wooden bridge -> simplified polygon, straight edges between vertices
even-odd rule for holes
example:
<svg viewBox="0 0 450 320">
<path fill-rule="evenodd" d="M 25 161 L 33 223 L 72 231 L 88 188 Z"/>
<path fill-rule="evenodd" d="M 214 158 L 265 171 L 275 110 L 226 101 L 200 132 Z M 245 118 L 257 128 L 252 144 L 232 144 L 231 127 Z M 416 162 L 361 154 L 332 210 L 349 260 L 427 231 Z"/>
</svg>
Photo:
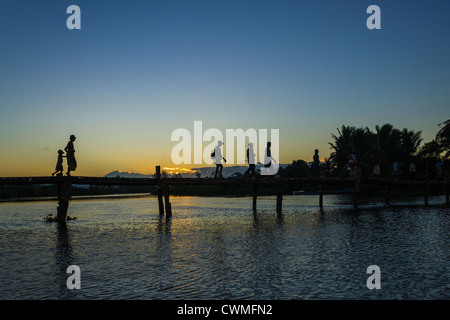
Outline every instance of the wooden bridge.
<svg viewBox="0 0 450 320">
<path fill-rule="evenodd" d="M 392 186 L 420 189 L 424 197 L 424 205 L 428 207 L 428 200 L 430 187 L 435 186 L 441 187 L 445 196 L 446 206 L 450 205 L 449 198 L 450 180 L 420 181 L 385 179 L 364 179 L 357 176 L 353 178 L 278 178 L 262 176 L 258 178 L 228 178 L 224 179 L 202 178 L 162 178 L 159 165 L 157 166 L 155 178 L 120 178 L 67 176 L 45 177 L 8 177 L 0 178 L 0 185 L 29 185 L 56 184 L 58 204 L 57 211 L 57 221 L 66 221 L 72 185 L 132 186 L 155 186 L 157 191 L 159 211 L 160 215 L 172 216 L 172 211 L 169 192 L 169 186 L 184 185 L 226 185 L 230 186 L 243 185 L 253 185 L 253 210 L 256 211 L 258 191 L 259 187 L 276 187 L 276 210 L 279 215 L 282 211 L 282 205 L 283 191 L 287 185 L 294 185 L 301 184 L 318 186 L 319 206 L 323 207 L 323 194 L 337 194 L 336 188 L 351 188 L 353 197 L 353 205 L 356 209 L 361 196 L 361 185 L 368 186 L 376 186 L 384 188 L 385 203 L 389 206 Z"/>
</svg>

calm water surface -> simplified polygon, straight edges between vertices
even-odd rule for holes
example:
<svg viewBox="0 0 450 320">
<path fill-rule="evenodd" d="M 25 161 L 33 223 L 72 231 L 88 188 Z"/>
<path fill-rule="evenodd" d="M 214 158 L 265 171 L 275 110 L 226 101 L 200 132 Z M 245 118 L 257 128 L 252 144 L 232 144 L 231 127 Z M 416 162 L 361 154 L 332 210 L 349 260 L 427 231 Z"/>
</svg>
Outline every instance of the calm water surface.
<svg viewBox="0 0 450 320">
<path fill-rule="evenodd" d="M 449 209 L 444 207 L 425 207 L 417 206 L 386 207 L 371 202 L 354 212 L 351 202 L 341 197 L 325 196 L 323 210 L 318 209 L 318 196 L 288 196 L 283 199 L 283 214 L 279 216 L 275 213 L 275 197 L 258 198 L 258 211 L 255 215 L 251 209 L 251 198 L 218 198 L 176 197 L 172 199 L 173 217 L 169 219 L 159 217 L 156 198 L 89 200 L 71 201 L 68 216 L 76 216 L 79 220 L 68 222 L 66 227 L 44 222 L 44 218 L 48 213 L 56 214 L 56 202 L 0 203 L 0 299 L 446 299 L 450 298 L 449 269 Z M 372 264 L 381 268 L 381 290 L 370 290 L 366 287 L 367 269 Z M 67 267 L 73 264 L 81 268 L 81 290 L 67 290 Z M 422 204 L 422 199 L 411 199 L 402 204 Z M 444 203 L 444 198 L 435 198 L 436 203 Z"/>
</svg>

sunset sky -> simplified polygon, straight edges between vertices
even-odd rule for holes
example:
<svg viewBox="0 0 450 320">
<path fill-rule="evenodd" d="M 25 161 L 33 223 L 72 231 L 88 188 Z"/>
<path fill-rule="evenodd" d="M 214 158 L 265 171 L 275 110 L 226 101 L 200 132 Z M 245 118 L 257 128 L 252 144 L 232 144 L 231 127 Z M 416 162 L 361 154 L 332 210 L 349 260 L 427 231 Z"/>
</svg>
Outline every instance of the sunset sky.
<svg viewBox="0 0 450 320">
<path fill-rule="evenodd" d="M 202 121 L 204 130 L 215 127 L 225 133 L 225 129 L 280 129 L 280 163 L 289 163 L 298 159 L 310 160 L 316 147 L 323 158 L 329 156 L 331 135 L 343 125 L 374 128 L 378 124 L 390 123 L 400 129 L 421 130 L 425 142 L 432 140 L 438 130 L 438 124 L 450 118 L 450 0 L 415 1 L 313 0 L 177 0 L 115 1 L 54 0 L 44 1 L 2 0 L 0 6 L 0 176 L 44 176 L 54 171 L 58 150 L 65 147 L 71 134 L 78 136 L 75 145 L 78 167 L 74 175 L 101 176 L 115 170 L 153 174 L 155 166 L 172 167 L 171 152 L 176 143 L 171 141 L 171 133 L 180 127 L 193 131 L 194 121 Z M 368 30 L 366 8 L 373 3 L 381 7 L 381 30 Z M 81 8 L 81 30 L 68 30 L 66 8 L 73 3 Z"/>
</svg>

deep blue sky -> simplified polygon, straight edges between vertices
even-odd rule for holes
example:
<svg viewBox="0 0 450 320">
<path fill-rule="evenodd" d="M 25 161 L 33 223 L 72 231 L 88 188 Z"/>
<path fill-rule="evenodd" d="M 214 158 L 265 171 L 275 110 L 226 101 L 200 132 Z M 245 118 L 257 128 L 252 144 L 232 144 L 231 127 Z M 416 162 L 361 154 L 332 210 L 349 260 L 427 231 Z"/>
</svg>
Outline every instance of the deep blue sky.
<svg viewBox="0 0 450 320">
<path fill-rule="evenodd" d="M 445 0 L 417 1 L 363 1 L 359 0 L 325 1 L 246 0 L 120 1 L 42 1 L 0 0 L 0 175 L 45 174 L 53 169 L 57 149 L 64 147 L 69 134 L 78 135 L 77 149 L 82 165 L 77 173 L 101 175 L 113 170 L 152 171 L 155 164 L 170 166 L 171 132 L 179 127 L 193 130 L 193 120 L 202 120 L 204 128 L 256 128 L 280 128 L 280 160 L 285 163 L 300 158 L 309 160 L 317 146 L 323 158 L 329 155 L 330 134 L 343 125 L 374 128 L 376 124 L 392 123 L 395 127 L 422 131 L 426 141 L 431 141 L 438 129 L 437 124 L 449 118 L 450 92 L 450 2 Z M 81 8 L 81 30 L 68 30 L 66 8 L 74 3 Z M 374 3 L 381 8 L 381 30 L 368 30 L 366 8 Z"/>
</svg>

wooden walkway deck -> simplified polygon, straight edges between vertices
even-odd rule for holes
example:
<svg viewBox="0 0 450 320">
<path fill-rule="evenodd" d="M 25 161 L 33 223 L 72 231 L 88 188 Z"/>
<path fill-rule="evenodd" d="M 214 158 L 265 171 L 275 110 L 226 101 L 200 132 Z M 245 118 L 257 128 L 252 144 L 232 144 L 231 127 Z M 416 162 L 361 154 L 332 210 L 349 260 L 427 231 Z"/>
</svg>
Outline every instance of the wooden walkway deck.
<svg viewBox="0 0 450 320">
<path fill-rule="evenodd" d="M 160 169 L 158 165 L 155 178 L 123 178 L 117 177 L 113 178 L 101 177 L 62 176 L 58 177 L 47 176 L 43 177 L 0 177 L 0 185 L 9 185 L 56 184 L 58 188 L 58 200 L 57 217 L 59 221 L 65 221 L 71 197 L 70 190 L 72 185 L 93 185 L 116 186 L 155 186 L 157 190 L 159 210 L 160 215 L 171 216 L 172 212 L 169 191 L 169 186 L 186 185 L 249 185 L 253 186 L 253 209 L 255 212 L 259 187 L 275 186 L 277 199 L 276 204 L 276 210 L 279 215 L 282 211 L 282 199 L 285 186 L 302 184 L 318 186 L 319 206 L 323 207 L 323 194 L 335 194 L 335 188 L 351 188 L 353 196 L 353 205 L 356 209 L 361 196 L 361 186 L 380 186 L 384 188 L 385 204 L 390 205 L 391 187 L 419 188 L 424 196 L 424 206 L 428 205 L 429 188 L 433 186 L 441 186 L 446 199 L 446 205 L 450 205 L 449 200 L 450 181 L 446 180 L 426 181 L 397 180 L 389 179 L 339 178 L 278 178 L 270 177 L 248 178 L 227 178 L 223 179 L 203 178 L 161 178 Z"/>
<path fill-rule="evenodd" d="M 241 184 L 258 185 L 276 185 L 281 182 L 287 184 L 292 183 L 315 184 L 342 185 L 352 185 L 356 182 L 354 178 L 266 178 L 262 177 L 253 179 L 251 178 L 226 178 L 222 179 L 206 178 L 125 178 L 116 177 L 112 178 L 108 177 L 70 176 L 57 177 L 45 176 L 34 176 L 30 177 L 0 177 L 0 185 L 19 185 L 56 184 L 69 181 L 73 185 L 104 185 L 127 186 L 136 186 L 143 185 L 156 186 L 162 181 L 174 185 L 237 185 Z M 411 180 L 405 180 L 361 178 L 359 182 L 374 185 L 422 186 L 429 185 L 433 185 L 450 186 L 450 181 L 438 180 L 421 181 Z"/>
</svg>

